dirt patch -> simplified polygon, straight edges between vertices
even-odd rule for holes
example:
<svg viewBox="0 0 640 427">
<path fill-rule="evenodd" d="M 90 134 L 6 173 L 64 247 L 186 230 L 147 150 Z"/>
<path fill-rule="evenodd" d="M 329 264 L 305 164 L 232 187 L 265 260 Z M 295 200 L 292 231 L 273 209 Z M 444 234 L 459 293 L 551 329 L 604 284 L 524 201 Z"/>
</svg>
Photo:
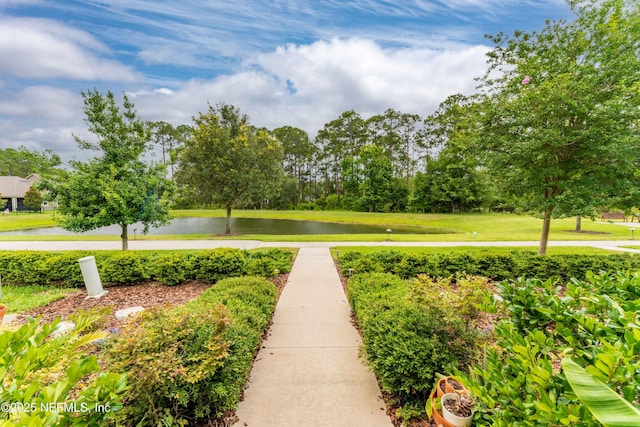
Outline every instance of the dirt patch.
<svg viewBox="0 0 640 427">
<path fill-rule="evenodd" d="M 610 234 L 612 233 L 606 232 L 595 231 L 585 230 L 565 230 L 565 232 L 580 234 L 595 235 L 603 235 Z"/>
</svg>

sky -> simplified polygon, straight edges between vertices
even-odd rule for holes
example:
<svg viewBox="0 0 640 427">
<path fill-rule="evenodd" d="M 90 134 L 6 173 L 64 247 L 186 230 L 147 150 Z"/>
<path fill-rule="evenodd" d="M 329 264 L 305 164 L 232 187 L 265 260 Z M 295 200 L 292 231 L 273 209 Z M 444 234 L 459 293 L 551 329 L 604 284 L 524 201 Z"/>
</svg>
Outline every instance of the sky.
<svg viewBox="0 0 640 427">
<path fill-rule="evenodd" d="M 450 95 L 457 93 L 471 94 L 486 67 L 485 56 L 492 46 L 484 34 L 511 33 L 515 30 L 540 30 L 548 19 L 570 18 L 570 12 L 563 0 L 181 0 L 0 0 L 0 148 L 52 149 L 65 160 L 82 159 L 93 154 L 80 151 L 72 135 L 91 140 L 84 118 L 81 92 L 95 88 L 102 93 L 127 94 L 143 120 L 165 121 L 175 125 L 192 123 L 192 118 L 212 105 L 227 102 L 249 116 L 252 125 L 271 129 L 288 125 L 306 130 L 312 139 L 325 124 L 352 109 L 365 118 L 391 109 L 427 117 Z"/>
</svg>

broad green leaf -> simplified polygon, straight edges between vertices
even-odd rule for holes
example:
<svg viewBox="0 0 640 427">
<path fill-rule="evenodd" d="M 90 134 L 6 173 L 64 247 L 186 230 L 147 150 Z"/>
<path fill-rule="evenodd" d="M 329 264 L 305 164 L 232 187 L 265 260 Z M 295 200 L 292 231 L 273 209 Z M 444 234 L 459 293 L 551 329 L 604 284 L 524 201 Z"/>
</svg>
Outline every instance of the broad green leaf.
<svg viewBox="0 0 640 427">
<path fill-rule="evenodd" d="M 570 358 L 565 358 L 562 362 L 562 367 L 568 381 L 576 395 L 587 407 L 596 419 L 606 427 L 635 427 L 640 426 L 640 411 L 606 385 L 592 376 Z"/>
</svg>

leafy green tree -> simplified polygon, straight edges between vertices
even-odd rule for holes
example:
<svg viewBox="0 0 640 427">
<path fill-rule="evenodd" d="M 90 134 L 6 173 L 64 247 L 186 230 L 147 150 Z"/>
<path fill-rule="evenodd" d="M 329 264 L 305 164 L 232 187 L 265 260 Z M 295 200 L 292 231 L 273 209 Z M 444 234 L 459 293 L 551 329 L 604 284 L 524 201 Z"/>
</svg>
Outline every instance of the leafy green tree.
<svg viewBox="0 0 640 427">
<path fill-rule="evenodd" d="M 169 166 L 170 170 L 170 175 L 173 176 L 176 157 L 175 153 L 187 138 L 190 131 L 190 127 L 186 125 L 180 125 L 175 127 L 169 123 L 162 121 L 150 123 L 153 141 L 151 147 L 154 150 L 160 150 L 162 157 L 162 163 Z"/>
<path fill-rule="evenodd" d="M 402 113 L 393 109 L 387 109 L 383 114 L 375 115 L 366 120 L 366 124 L 369 143 L 382 147 L 386 155 L 391 159 L 394 169 L 394 176 L 399 177 L 404 177 L 407 185 L 409 185 L 410 179 L 413 175 L 416 163 L 416 158 L 421 146 L 421 141 L 417 126 L 420 120 L 419 115 Z"/>
<path fill-rule="evenodd" d="M 426 173 L 417 175 L 414 185 L 414 193 L 412 199 L 412 207 L 417 210 L 431 212 L 445 212 L 456 213 L 481 207 L 486 197 L 486 187 L 481 173 L 475 165 L 466 163 L 464 158 L 458 153 L 453 153 L 448 150 L 443 150 L 437 159 L 427 161 Z"/>
<path fill-rule="evenodd" d="M 361 195 L 362 171 L 358 159 L 351 156 L 348 156 L 341 160 L 341 173 L 343 182 L 344 196 L 344 204 L 347 209 L 355 210 L 359 210 L 359 199 Z"/>
<path fill-rule="evenodd" d="M 194 118 L 195 125 L 192 131 L 191 138 L 187 140 L 179 155 L 179 167 L 176 173 L 176 180 L 181 187 L 190 189 L 189 197 L 198 203 L 207 204 L 218 203 L 226 209 L 226 219 L 225 234 L 231 234 L 230 222 L 232 209 L 237 204 L 251 199 L 256 200 L 272 193 L 278 188 L 283 175 L 282 166 L 283 152 L 281 143 L 266 130 L 250 126 L 248 117 L 240 113 L 238 109 L 230 105 L 220 104 L 214 108 L 210 105 L 208 111 Z"/>
<path fill-rule="evenodd" d="M 391 201 L 392 189 L 395 183 L 393 177 L 393 167 L 390 159 L 385 154 L 381 147 L 369 145 L 363 148 L 360 153 L 360 158 L 359 162 L 362 166 L 362 181 L 360 185 L 360 189 L 362 194 L 359 201 L 360 205 L 370 212 L 376 212 L 381 211 L 385 208 L 385 204 L 389 204 Z"/>
<path fill-rule="evenodd" d="M 34 211 L 41 211 L 42 203 L 44 202 L 44 198 L 42 194 L 36 188 L 32 186 L 25 194 L 24 200 L 24 204 L 27 209 Z"/>
<path fill-rule="evenodd" d="M 313 158 L 317 151 L 316 147 L 311 141 L 307 133 L 301 129 L 289 126 L 285 126 L 273 130 L 273 134 L 282 144 L 284 155 L 284 169 L 287 176 L 294 177 L 297 184 L 297 197 L 291 202 L 295 205 L 302 200 L 305 193 L 305 185 L 307 187 L 310 176 Z M 291 181 L 286 181 L 290 184 Z"/>
<path fill-rule="evenodd" d="M 9 176 L 16 176 L 25 177 L 32 173 L 36 173 L 43 175 L 48 173 L 59 166 L 61 162 L 60 156 L 49 149 L 42 152 L 29 150 L 22 145 L 18 150 L 10 148 L 4 149 L 0 149 L 0 175 Z"/>
<path fill-rule="evenodd" d="M 318 161 L 322 163 L 321 167 L 324 174 L 325 196 L 332 192 L 336 194 L 343 194 L 341 171 L 341 160 L 348 156 L 356 157 L 367 140 L 367 136 L 365 122 L 357 112 L 352 110 L 342 113 L 340 117 L 326 124 L 323 129 L 318 132 L 315 141 L 319 151 Z"/>
<path fill-rule="evenodd" d="M 640 3 L 634 0 L 569 0 L 568 4 L 577 17 L 572 21 L 551 21 L 538 33 L 517 32 L 511 37 L 501 34 L 491 37 L 496 46 L 489 55 L 489 71 L 483 81 L 485 95 L 477 118 L 480 141 L 478 151 L 484 154 L 494 173 L 501 174 L 507 191 L 518 196 L 523 207 L 542 216 L 543 224 L 538 254 L 546 254 L 551 218 L 581 214 L 585 206 L 593 208 L 621 196 L 629 188 L 637 188 L 640 147 L 638 132 L 640 112 L 640 46 L 638 39 L 640 24 Z"/>
<path fill-rule="evenodd" d="M 58 202 L 61 226 L 69 231 L 82 232 L 117 223 L 121 228 L 122 250 L 128 249 L 128 226 L 138 222 L 143 224 L 143 232 L 147 232 L 149 227 L 169 223 L 169 200 L 173 192 L 172 183 L 165 178 L 166 168 L 160 164 L 147 164 L 142 160 L 150 143 L 151 135 L 148 125 L 138 118 L 134 107 L 125 94 L 121 110 L 116 103 L 114 96 L 110 91 L 104 96 L 95 89 L 82 94 L 84 101 L 85 120 L 91 133 L 95 135 L 97 141 L 86 141 L 74 135 L 76 141 L 82 149 L 97 151 L 99 155 L 86 162 L 72 161 L 73 169 L 64 181 L 46 181 L 45 187 Z"/>
<path fill-rule="evenodd" d="M 426 156 L 426 171 L 417 175 L 411 200 L 412 209 L 420 211 L 437 212 L 458 212 L 478 208 L 488 199 L 487 189 L 478 157 L 473 150 L 474 136 L 468 129 L 474 110 L 474 102 L 460 93 L 449 97 L 439 106 L 438 110 L 424 120 L 424 142 L 433 154 Z"/>
</svg>

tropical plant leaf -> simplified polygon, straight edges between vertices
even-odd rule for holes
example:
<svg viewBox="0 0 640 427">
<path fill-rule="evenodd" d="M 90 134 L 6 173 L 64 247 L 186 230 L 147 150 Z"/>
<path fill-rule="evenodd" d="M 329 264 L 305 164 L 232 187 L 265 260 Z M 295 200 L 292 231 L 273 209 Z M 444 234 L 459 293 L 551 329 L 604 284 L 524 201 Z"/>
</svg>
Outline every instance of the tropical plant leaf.
<svg viewBox="0 0 640 427">
<path fill-rule="evenodd" d="M 562 359 L 562 368 L 571 387 L 577 396 L 587 407 L 596 419 L 606 427 L 635 427 L 640 426 L 640 411 L 634 406 L 601 381 L 595 378 L 584 369 L 569 358 Z"/>
</svg>

